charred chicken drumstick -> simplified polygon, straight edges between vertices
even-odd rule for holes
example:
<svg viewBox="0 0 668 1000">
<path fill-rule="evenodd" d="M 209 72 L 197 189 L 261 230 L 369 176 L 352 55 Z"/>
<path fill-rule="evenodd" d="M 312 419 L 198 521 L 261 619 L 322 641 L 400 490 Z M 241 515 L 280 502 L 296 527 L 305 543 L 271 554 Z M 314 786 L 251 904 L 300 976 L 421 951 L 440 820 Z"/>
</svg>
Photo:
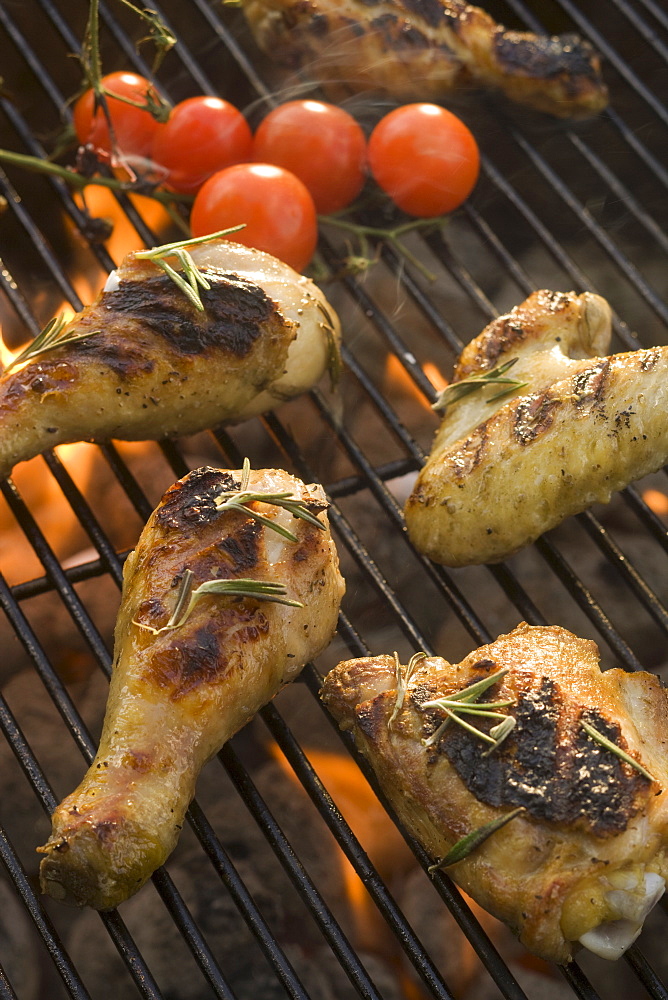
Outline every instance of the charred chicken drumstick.
<svg viewBox="0 0 668 1000">
<path fill-rule="evenodd" d="M 8 475 L 15 464 L 57 444 L 81 440 L 139 440 L 187 434 L 262 412 L 314 386 L 336 354 L 340 333 L 338 319 L 316 284 L 270 255 L 220 238 L 189 248 L 189 263 L 208 287 L 196 286 L 195 295 L 201 307 L 156 263 L 161 249 L 129 254 L 110 278 L 97 300 L 68 322 L 54 346 L 0 376 L 0 478 Z M 172 258 L 165 261 L 184 282 L 187 276 Z"/>
<path fill-rule="evenodd" d="M 459 0 L 259 0 L 241 0 L 245 14 L 258 45 L 266 54 L 301 72 L 335 98 L 362 91 L 379 92 L 400 100 L 440 100 L 461 87 L 480 86 L 502 91 L 511 100 L 560 117 L 580 117 L 601 111 L 607 105 L 607 91 L 601 77 L 599 57 L 589 44 L 573 33 L 550 37 L 505 29 L 479 8 Z"/>
<path fill-rule="evenodd" d="M 495 320 L 462 351 L 452 381 L 434 406 L 446 409 L 429 457 L 404 508 L 408 532 L 416 547 L 437 562 L 452 566 L 501 561 L 568 517 L 598 502 L 608 502 L 613 492 L 662 467 L 668 459 L 668 425 L 663 414 L 668 375 L 668 347 L 605 356 L 611 337 L 610 310 L 605 300 L 596 295 L 538 291 L 506 315 Z"/>
<path fill-rule="evenodd" d="M 406 668 L 390 655 L 372 656 L 340 663 L 325 679 L 321 697 L 342 728 L 351 731 L 361 752 L 369 759 L 384 792 L 407 829 L 469 895 L 513 929 L 527 948 L 545 959 L 565 963 L 581 945 L 609 960 L 619 957 L 639 934 L 645 917 L 664 890 L 668 869 L 668 756 L 665 737 L 668 696 L 657 677 L 645 672 L 600 671 L 597 646 L 560 628 L 524 625 L 471 653 L 459 665 L 418 653 Z"/>
<path fill-rule="evenodd" d="M 248 471 L 241 472 L 202 468 L 170 487 L 152 515 L 125 566 L 123 592 L 116 630 L 114 665 L 105 720 L 98 752 L 80 786 L 56 808 L 39 873 L 43 891 L 66 903 L 108 910 L 136 892 L 173 850 L 202 765 L 329 642 L 334 631 L 344 587 L 326 517 L 327 503 L 319 486 L 307 486 L 281 470 Z"/>
</svg>

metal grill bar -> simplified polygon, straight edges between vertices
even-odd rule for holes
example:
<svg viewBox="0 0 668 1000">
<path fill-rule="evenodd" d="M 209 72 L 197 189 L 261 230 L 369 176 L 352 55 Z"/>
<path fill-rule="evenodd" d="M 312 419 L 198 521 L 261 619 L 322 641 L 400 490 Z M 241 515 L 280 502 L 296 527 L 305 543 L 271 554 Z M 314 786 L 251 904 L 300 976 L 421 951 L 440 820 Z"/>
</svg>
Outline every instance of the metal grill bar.
<svg viewBox="0 0 668 1000">
<path fill-rule="evenodd" d="M 365 589 L 376 594 L 394 626 L 410 647 L 434 648 L 432 629 L 394 584 L 347 512 L 348 503 L 365 496 L 402 550 L 400 504 L 393 492 L 393 481 L 418 468 L 425 452 L 384 394 L 378 375 L 348 347 L 343 355 L 360 397 L 370 404 L 399 451 L 379 462 L 340 421 L 337 412 L 320 392 L 311 394 L 311 411 L 335 438 L 348 466 L 329 486 L 337 535 Z M 45 576 L 9 587 L 0 580 L 0 600 L 10 623 L 83 756 L 90 760 L 94 742 L 20 605 L 39 595 L 56 593 L 97 663 L 108 674 L 111 657 L 74 584 L 109 576 L 118 587 L 124 553 L 117 551 L 99 518 L 58 457 L 48 455 L 46 464 L 100 557 L 64 570 L 14 485 L 3 486 L 3 494 L 45 570 Z M 321 816 L 345 850 L 432 996 L 451 997 L 450 989 L 363 852 L 356 837 L 330 799 L 283 718 L 272 705 L 262 716 Z M 381 994 L 291 847 L 232 747 L 226 747 L 220 759 L 341 964 L 358 995 L 376 998 Z M 652 314 L 665 324 L 668 308 L 619 240 L 613 237 L 541 150 L 540 136 L 514 126 L 510 138 L 539 177 L 554 189 L 640 303 L 639 316 Z M 249 893 L 199 804 L 194 802 L 188 817 L 199 841 L 289 996 L 303 998 L 309 993 Z M 545 221 L 540 207 L 523 195 L 489 154 L 485 156 L 484 181 L 490 200 L 509 205 L 565 276 L 579 289 L 598 287 Z M 555 583 L 581 611 L 618 660 L 631 670 L 641 665 L 637 655 L 555 542 L 545 539 L 535 547 Z M 346 278 L 336 284 L 402 368 L 423 400 L 432 401 L 435 393 L 419 355 L 362 280 Z M 600 521 L 588 513 L 577 520 L 663 637 L 668 620 L 665 602 Z M 662 254 L 668 242 L 664 231 L 636 192 L 578 132 L 565 130 L 570 145 Z M 457 253 L 456 239 L 441 233 L 423 236 L 422 243 L 474 310 L 486 320 L 497 314 L 496 297 L 487 277 Z M 165 871 L 153 880 L 213 996 L 232 998 L 236 993 L 219 968 L 217 958 Z M 433 883 L 505 998 L 519 1000 L 528 996 L 450 882 L 441 872 Z M 429 286 L 390 250 L 383 251 L 381 264 L 451 356 L 465 339 L 458 322 L 442 315 Z M 5 866 L 39 931 L 69 996 L 89 996 L 56 933 L 51 929 L 39 900 L 27 883 L 17 852 L 5 838 L 0 843 Z M 467 595 L 465 578 L 442 570 L 412 554 L 422 577 L 462 629 L 479 643 L 496 633 Z M 528 294 L 536 284 L 531 270 L 508 243 L 508 231 L 497 228 L 490 213 L 472 202 L 460 214 L 511 284 Z M 78 308 L 80 299 L 39 225 L 17 198 L 18 174 L 0 180 L 23 236 L 65 298 Z M 240 72 L 252 93 L 268 104 L 276 100 L 226 18 L 202 0 L 189 5 Z M 560 4 L 571 20 L 600 45 L 610 63 L 661 122 L 667 118 L 656 97 L 595 26 L 567 3 Z M 158 999 L 163 993 L 117 913 L 103 919 L 140 995 Z M 0 699 L 0 724 L 43 809 L 50 811 L 56 799 L 4 701 Z M 282 460 L 307 478 L 316 478 L 308 445 L 273 415 L 260 423 Z M 60 89 L 1 3 L 0 24 L 55 110 L 63 104 Z M 546 620 L 523 578 L 522 567 L 500 566 L 484 571 L 528 622 Z M 115 479 L 142 520 L 153 506 L 115 447 L 101 449 Z M 668 174 L 652 151 L 612 108 L 605 117 L 640 161 L 664 187 Z M 219 89 L 181 37 L 174 56 L 192 88 L 210 93 Z M 666 551 L 666 528 L 632 487 L 623 496 L 648 534 Z M 127 62 L 142 73 L 147 68 L 109 5 L 103 8 L 104 25 Z M 26 299 L 12 280 L 12 255 L 1 280 L 7 303 L 33 333 L 40 327 Z M 642 951 L 634 947 L 626 962 L 651 997 L 665 997 L 665 988 Z M 42 156 L 42 146 L 13 104 L 2 98 L 2 110 L 24 150 Z M 342 615 L 338 637 L 355 656 L 370 649 L 352 617 Z M 662 58 L 666 47 L 622 0 L 609 0 Z M 86 219 L 62 183 L 48 181 L 54 200 L 81 230 Z M 600 995 L 577 964 L 562 972 L 574 995 L 592 1000 Z M 73 49 L 78 41 L 53 1 L 40 0 L 40 5 L 64 42 Z M 128 199 L 119 199 L 141 238 L 149 244 L 155 237 Z M 161 451 L 176 476 L 190 468 L 177 445 L 165 445 Z M 641 342 L 620 312 L 614 329 L 624 344 L 633 349 Z M 215 434 L 225 460 L 238 464 L 239 450 L 232 436 Z M 309 666 L 303 677 L 317 711 L 320 674 Z M 507 2 L 531 28 L 540 29 L 541 21 L 523 3 Z M 323 242 L 323 255 L 336 274 L 342 249 Z M 104 269 L 114 265 L 104 247 L 93 245 L 90 250 Z M 5 973 L 0 973 L 1 995 L 16 995 Z M 430 859 L 411 841 L 416 858 L 425 868 Z M 663 23 L 663 14 L 647 1 L 644 9 Z M 176 6 L 170 16 L 178 32 L 180 15 Z"/>
</svg>

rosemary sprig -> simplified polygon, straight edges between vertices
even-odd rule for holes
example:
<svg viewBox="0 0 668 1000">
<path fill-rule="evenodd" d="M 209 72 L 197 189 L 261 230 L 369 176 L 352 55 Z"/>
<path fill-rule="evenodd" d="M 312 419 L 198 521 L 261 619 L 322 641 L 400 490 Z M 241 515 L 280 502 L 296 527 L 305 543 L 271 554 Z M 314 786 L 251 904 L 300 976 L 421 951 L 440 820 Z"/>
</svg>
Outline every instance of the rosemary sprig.
<svg viewBox="0 0 668 1000">
<path fill-rule="evenodd" d="M 447 222 L 447 216 L 442 216 L 425 219 L 414 219 L 390 228 L 386 228 L 362 224 L 336 215 L 319 216 L 319 222 L 352 233 L 358 238 L 362 254 L 356 258 L 359 265 L 365 260 L 368 267 L 376 261 L 367 253 L 368 237 L 379 240 L 390 246 L 426 278 L 430 282 L 436 281 L 436 276 L 424 264 L 406 245 L 402 238 L 406 234 L 413 231 L 437 228 Z"/>
<path fill-rule="evenodd" d="M 174 610 L 167 624 L 157 629 L 133 619 L 133 624 L 150 632 L 155 635 L 180 627 L 186 622 L 198 600 L 208 594 L 247 597 L 294 607 L 304 607 L 301 602 L 290 599 L 285 596 L 287 592 L 284 584 L 267 581 L 261 581 L 243 578 L 227 580 L 214 579 L 203 582 L 197 588 L 193 588 L 194 574 L 190 569 L 186 569 L 181 580 Z"/>
<path fill-rule="evenodd" d="M 482 756 L 487 755 L 497 748 L 506 738 L 516 725 L 515 717 L 496 711 L 515 703 L 511 700 L 479 703 L 478 699 L 487 689 L 505 676 L 509 668 L 504 668 L 459 691 L 444 697 L 422 703 L 422 709 L 437 708 L 445 712 L 446 718 L 430 737 L 423 741 L 423 746 L 428 747 L 436 743 L 450 722 L 453 721 L 491 746 Z M 488 733 L 479 729 L 461 716 L 472 715 L 492 720 L 497 719 L 501 721 L 490 729 Z"/>
<path fill-rule="evenodd" d="M 179 241 L 134 253 L 135 259 L 151 261 L 164 271 L 200 312 L 205 310 L 201 297 L 200 289 L 209 290 L 210 284 L 197 267 L 187 248 L 207 242 L 220 237 L 225 237 L 244 228 L 243 224 L 203 236 Z M 169 257 L 175 257 L 181 265 L 182 270 L 178 271 L 167 262 Z"/>
<path fill-rule="evenodd" d="M 326 342 L 327 362 L 327 368 L 329 375 L 331 389 L 334 390 L 339 384 L 343 368 L 340 345 L 336 336 L 334 323 L 330 314 L 321 301 L 317 302 L 318 311 L 323 315 L 324 319 L 320 325 L 324 332 Z"/>
<path fill-rule="evenodd" d="M 521 813 L 525 811 L 524 807 L 518 807 L 510 812 L 472 831 L 457 841 L 443 859 L 427 868 L 430 873 L 453 865 L 465 859 L 493 834 Z"/>
<path fill-rule="evenodd" d="M 459 381 L 446 386 L 441 392 L 431 408 L 437 411 L 444 410 L 449 405 L 458 401 L 467 395 L 489 385 L 500 384 L 508 387 L 488 398 L 487 402 L 491 403 L 517 390 L 526 387 L 529 383 L 505 377 L 507 373 L 516 363 L 519 358 L 514 358 L 487 372 L 469 376 Z"/>
<path fill-rule="evenodd" d="M 218 511 L 235 510 L 253 518 L 268 528 L 273 530 L 290 541 L 297 542 L 297 537 L 288 529 L 248 506 L 256 501 L 286 509 L 296 518 L 300 518 L 325 531 L 325 526 L 308 508 L 306 502 L 295 497 L 292 492 L 270 493 L 249 490 L 250 461 L 246 457 L 243 464 L 241 481 L 239 490 L 221 492 L 214 501 Z"/>
<path fill-rule="evenodd" d="M 634 768 L 653 783 L 656 779 L 634 758 L 601 733 L 592 725 L 581 719 L 581 724 L 587 734 L 602 746 L 613 753 L 622 760 Z"/>
<path fill-rule="evenodd" d="M 412 655 L 406 667 L 405 671 L 403 671 L 397 652 L 394 652 L 396 685 L 397 687 L 397 693 L 393 710 L 387 722 L 388 729 L 391 729 L 392 725 L 402 709 L 405 698 L 406 690 L 414 672 L 420 662 L 426 658 L 426 653 L 421 651 Z"/>
<path fill-rule="evenodd" d="M 23 362 L 30 360 L 63 345 L 87 338 L 96 334 L 101 331 L 90 331 L 82 333 L 66 332 L 68 322 L 62 313 L 59 316 L 52 318 L 35 338 L 22 352 L 11 360 L 4 370 L 5 374 Z"/>
</svg>

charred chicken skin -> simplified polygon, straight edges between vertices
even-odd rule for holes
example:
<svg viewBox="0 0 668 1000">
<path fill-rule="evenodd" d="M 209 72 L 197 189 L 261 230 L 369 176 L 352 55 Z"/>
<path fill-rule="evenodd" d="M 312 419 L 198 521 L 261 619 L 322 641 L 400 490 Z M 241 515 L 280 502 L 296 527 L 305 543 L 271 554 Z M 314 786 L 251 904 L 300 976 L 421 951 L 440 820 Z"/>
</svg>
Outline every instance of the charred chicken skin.
<svg viewBox="0 0 668 1000">
<path fill-rule="evenodd" d="M 201 311 L 156 263 L 131 253 L 111 276 L 99 297 L 66 325 L 65 342 L 0 376 L 0 478 L 8 475 L 15 464 L 58 444 L 87 439 L 102 441 L 112 439 L 139 440 L 187 434 L 223 423 L 236 422 L 273 407 L 315 385 L 336 351 L 340 333 L 337 317 L 316 285 L 272 256 L 222 239 L 191 248 L 190 257 L 210 287 L 200 289 Z"/>
<path fill-rule="evenodd" d="M 610 960 L 619 957 L 639 933 L 645 916 L 663 892 L 668 871 L 668 756 L 665 732 L 668 697 L 658 678 L 645 672 L 630 674 L 618 669 L 600 672 L 597 646 L 558 627 L 522 625 L 454 665 L 439 657 L 415 657 L 408 668 L 389 655 L 374 656 L 342 662 L 326 678 L 320 695 L 342 728 L 351 731 L 406 828 L 439 863 L 470 834 L 493 823 L 493 832 L 475 846 L 450 855 L 458 859 L 446 869 L 456 882 L 488 911 L 507 923 L 529 950 L 546 959 L 564 964 L 581 945 Z"/>
<path fill-rule="evenodd" d="M 137 891 L 174 848 L 202 765 L 316 655 L 328 644 L 334 631 L 344 587 L 327 521 L 327 503 L 320 487 L 307 486 L 280 470 L 253 471 L 245 483 L 240 472 L 202 468 L 170 487 L 148 522 L 125 566 L 122 600 L 117 622 L 112 680 L 99 750 L 80 786 L 57 807 L 52 818 L 52 833 L 42 852 L 40 876 L 43 891 L 62 902 L 104 910 L 114 907 Z M 293 498 L 283 506 L 271 500 L 276 494 Z M 241 509 L 227 502 L 242 493 Z M 248 494 L 266 496 L 268 501 L 248 499 Z M 294 515 L 293 499 L 302 513 Z"/>
<path fill-rule="evenodd" d="M 668 459 L 668 427 L 664 418 L 664 402 L 668 377 L 668 348 L 662 347 L 606 356 L 611 337 L 610 310 L 605 300 L 596 295 L 538 291 L 506 315 L 492 322 L 460 355 L 451 385 L 442 396 L 445 412 L 430 453 L 405 507 L 406 527 L 415 546 L 438 563 L 454 566 L 501 561 L 566 518 L 598 502 L 608 502 L 613 492 L 662 467 Z M 475 390 L 457 398 L 457 392 Z"/>
<path fill-rule="evenodd" d="M 243 0 L 244 12 L 260 49 L 306 76 L 335 98 L 362 91 L 380 92 L 399 100 L 440 100 L 456 89 L 475 86 L 499 90 L 514 101 L 560 117 L 579 117 L 599 112 L 607 105 L 607 91 L 601 76 L 599 57 L 588 43 L 573 33 L 549 37 L 504 29 L 482 10 L 459 0 Z"/>
</svg>

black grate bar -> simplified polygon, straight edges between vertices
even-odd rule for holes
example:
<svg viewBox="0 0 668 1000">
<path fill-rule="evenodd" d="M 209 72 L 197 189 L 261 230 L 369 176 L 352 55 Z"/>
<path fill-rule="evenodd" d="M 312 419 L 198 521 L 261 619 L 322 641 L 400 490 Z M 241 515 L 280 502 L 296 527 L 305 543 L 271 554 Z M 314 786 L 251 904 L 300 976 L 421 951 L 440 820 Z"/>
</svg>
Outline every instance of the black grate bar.
<svg viewBox="0 0 668 1000">
<path fill-rule="evenodd" d="M 228 742 L 218 754 L 219 759 L 232 779 L 237 790 L 292 882 L 298 889 L 322 933 L 339 960 L 349 979 L 360 995 L 369 1000 L 379 1000 L 379 995 L 363 965 L 309 877 L 273 816 L 255 787 L 246 770 L 242 768 L 232 747 Z"/>
<path fill-rule="evenodd" d="M 605 556 L 609 564 L 614 566 L 623 577 L 626 583 L 663 631 L 668 631 L 668 612 L 656 595 L 643 579 L 637 570 L 616 544 L 612 540 L 609 535 L 602 526 L 590 512 L 586 511 L 577 516 L 580 522 Z"/>
<path fill-rule="evenodd" d="M 425 953 L 383 881 L 370 863 L 366 854 L 345 821 L 288 728 L 274 706 L 270 704 L 261 710 L 262 717 L 284 755 L 299 778 L 304 789 L 318 808 L 323 819 L 362 880 L 367 891 L 393 931 L 408 958 L 433 996 L 445 1000 L 453 1000 L 452 995 L 430 958 Z"/>
<path fill-rule="evenodd" d="M 193 918 L 167 871 L 160 867 L 152 876 L 152 881 L 206 980 L 211 987 L 214 994 L 220 1000 L 236 1000 L 235 994 L 225 979 L 209 946 L 202 935 Z"/>
<path fill-rule="evenodd" d="M 565 585 L 580 607 L 595 625 L 615 654 L 629 671 L 643 669 L 633 651 L 621 637 L 606 615 L 554 545 L 544 536 L 534 543 L 537 549 L 550 567 Z"/>
<path fill-rule="evenodd" d="M 35 552 L 58 591 L 69 614 L 98 661 L 109 671 L 111 664 L 111 657 L 98 631 L 79 598 L 71 586 L 54 553 L 27 507 L 20 497 L 14 485 L 8 480 L 0 485 L 4 496 L 17 520 L 27 535 Z"/>
<path fill-rule="evenodd" d="M 560 970 L 566 980 L 572 988 L 576 996 L 581 1000 L 601 1000 L 600 996 L 593 987 L 583 972 L 579 965 L 575 962 L 571 962 L 568 966 L 560 966 Z"/>
<path fill-rule="evenodd" d="M 0 997 L 4 1000 L 18 1000 L 17 996 L 2 966 L 0 966 Z"/>
<path fill-rule="evenodd" d="M 668 532 L 665 525 L 661 520 L 647 505 L 639 493 L 636 487 L 632 486 L 628 486 L 622 494 L 627 503 L 634 511 L 644 526 L 661 547 L 668 553 Z"/>
<path fill-rule="evenodd" d="M 29 880 L 6 835 L 4 829 L 0 826 L 0 857 L 22 900 L 51 955 L 55 966 L 71 996 L 75 1000 L 90 1000 L 90 996 L 63 947 L 50 921 L 44 912 L 30 885 Z"/>
<path fill-rule="evenodd" d="M 57 799 L 39 766 L 30 748 L 4 699 L 0 695 L 0 726 L 25 775 L 39 798 L 46 813 L 50 814 L 57 805 Z M 145 1000 L 160 1000 L 161 994 L 142 956 L 117 912 L 99 914 L 105 924 L 113 941 L 131 973 Z M 55 938 L 51 945 L 62 953 L 59 960 L 67 965 L 68 959 L 59 942 Z"/>
<path fill-rule="evenodd" d="M 267 923 L 235 869 L 198 803 L 192 802 L 188 815 L 189 820 L 221 880 L 224 884 L 271 964 L 289 996 L 295 1000 L 308 1000 L 308 995 L 294 969 L 283 951 L 273 937 Z M 307 877 L 304 871 L 303 879 L 299 881 L 300 889 Z"/>
<path fill-rule="evenodd" d="M 74 482 L 59 458 L 53 453 L 46 453 L 44 459 L 51 473 L 57 482 L 62 492 L 99 555 L 102 563 L 107 571 L 119 588 L 122 584 L 122 562 L 87 501 Z"/>
<path fill-rule="evenodd" d="M 640 0 L 641 4 L 648 12 L 652 16 L 668 31 L 668 14 L 653 1 L 655 0 Z"/>
<path fill-rule="evenodd" d="M 663 322 L 668 322 L 668 308 L 663 301 L 647 283 L 635 266 L 622 254 L 607 233 L 593 220 L 589 211 L 573 194 L 546 161 L 517 131 L 513 131 L 514 139 L 550 184 L 579 221 L 583 223 L 602 248 L 607 252 L 621 271 Z"/>
<path fill-rule="evenodd" d="M 638 978 L 642 983 L 651 997 L 663 1000 L 668 1000 L 668 991 L 658 977 L 636 945 L 634 944 L 627 951 L 624 957 L 628 964 L 632 967 Z"/>
</svg>

